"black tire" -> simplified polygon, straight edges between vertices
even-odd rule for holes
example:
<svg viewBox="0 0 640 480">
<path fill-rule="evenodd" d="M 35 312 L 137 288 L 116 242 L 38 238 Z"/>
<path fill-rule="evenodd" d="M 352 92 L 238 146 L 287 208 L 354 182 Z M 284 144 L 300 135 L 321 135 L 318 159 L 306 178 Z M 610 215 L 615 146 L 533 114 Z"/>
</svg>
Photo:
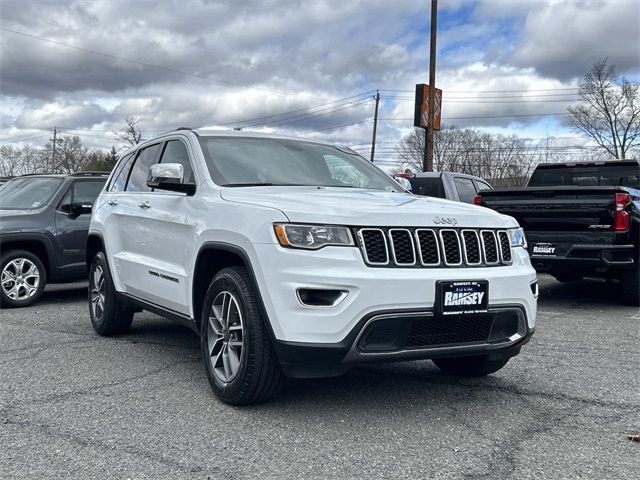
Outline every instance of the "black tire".
<svg viewBox="0 0 640 480">
<path fill-rule="evenodd" d="M 482 377 L 494 373 L 504 367 L 508 362 L 510 358 L 491 360 L 486 356 L 471 356 L 467 357 L 445 358 L 432 360 L 442 371 L 450 375 L 461 377 Z"/>
<path fill-rule="evenodd" d="M 98 252 L 94 257 L 89 272 L 89 283 L 88 296 L 90 317 L 93 328 L 99 335 L 108 336 L 126 333 L 129 329 L 131 325 L 133 317 L 133 310 L 121 302 L 117 299 L 115 289 L 105 256 L 103 252 Z M 95 306 L 97 294 L 99 297 L 100 291 L 103 297 L 103 308 L 96 310 Z M 102 288 L 98 282 L 99 275 L 99 270 L 102 274 Z"/>
<path fill-rule="evenodd" d="M 0 286 L 0 306 L 4 308 L 16 308 L 25 307 L 33 304 L 39 300 L 44 290 L 46 282 L 46 270 L 41 260 L 31 252 L 23 250 L 9 250 L 0 255 L 0 275 L 2 283 Z M 34 268 L 29 275 L 23 275 L 28 270 L 27 266 Z M 25 298 L 20 298 L 23 294 Z M 36 283 L 36 274 L 37 276 L 37 286 Z M 35 287 L 35 291 L 31 289 Z"/>
<path fill-rule="evenodd" d="M 225 403 L 238 406 L 265 402 L 275 397 L 283 387 L 284 375 L 272 345 L 259 305 L 258 298 L 245 269 L 241 267 L 229 267 L 218 272 L 210 283 L 204 302 L 200 321 L 201 335 L 201 348 L 207 376 L 213 391 L 218 398 Z M 221 298 L 218 314 L 226 309 L 227 321 L 217 319 L 212 309 L 215 302 L 219 302 Z M 232 353 L 235 359 L 235 374 L 227 375 L 227 363 Z M 233 341 L 241 346 L 232 346 Z M 224 302 L 226 297 L 228 303 L 226 308 Z M 228 306 L 231 302 L 233 309 Z"/>
<path fill-rule="evenodd" d="M 636 265 L 634 269 L 628 272 L 621 277 L 620 282 L 621 292 L 622 294 L 621 299 L 624 304 L 632 306 L 640 306 L 640 265 Z"/>
</svg>

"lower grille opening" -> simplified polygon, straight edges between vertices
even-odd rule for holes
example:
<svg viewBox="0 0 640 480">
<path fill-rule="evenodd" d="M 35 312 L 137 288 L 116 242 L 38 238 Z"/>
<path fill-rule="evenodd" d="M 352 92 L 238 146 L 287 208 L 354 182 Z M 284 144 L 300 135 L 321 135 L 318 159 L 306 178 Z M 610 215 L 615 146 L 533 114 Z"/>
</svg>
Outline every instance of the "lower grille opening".
<svg viewBox="0 0 640 480">
<path fill-rule="evenodd" d="M 384 352 L 448 346 L 507 342 L 514 334 L 519 333 L 521 326 L 521 317 L 516 310 L 505 310 L 474 316 L 453 316 L 441 317 L 422 315 L 400 316 L 396 318 L 382 319 L 371 323 L 361 337 L 358 343 L 358 348 L 363 352 Z"/>
</svg>

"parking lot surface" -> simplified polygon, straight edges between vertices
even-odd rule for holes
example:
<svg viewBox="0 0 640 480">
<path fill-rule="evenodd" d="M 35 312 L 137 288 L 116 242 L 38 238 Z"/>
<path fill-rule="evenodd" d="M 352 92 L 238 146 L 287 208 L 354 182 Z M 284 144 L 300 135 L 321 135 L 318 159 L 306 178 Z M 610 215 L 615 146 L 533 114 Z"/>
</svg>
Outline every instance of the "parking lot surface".
<svg viewBox="0 0 640 480">
<path fill-rule="evenodd" d="M 483 379 L 462 380 L 445 376 L 429 361 L 362 366 L 339 378 L 290 382 L 284 394 L 273 403 L 243 408 L 227 407 L 212 396 L 200 358 L 198 338 L 189 330 L 149 313 L 136 314 L 131 333 L 113 339 L 95 335 L 88 320 L 85 284 L 49 287 L 40 303 L 30 308 L 0 311 L 0 478 L 330 478 L 412 478 L 457 479 L 552 478 L 637 479 L 640 471 L 640 444 L 627 441 L 626 434 L 640 433 L 640 316 L 639 309 L 617 305 L 614 285 L 594 281 L 563 284 L 542 276 L 538 329 L 530 344 L 500 372 Z"/>
</svg>

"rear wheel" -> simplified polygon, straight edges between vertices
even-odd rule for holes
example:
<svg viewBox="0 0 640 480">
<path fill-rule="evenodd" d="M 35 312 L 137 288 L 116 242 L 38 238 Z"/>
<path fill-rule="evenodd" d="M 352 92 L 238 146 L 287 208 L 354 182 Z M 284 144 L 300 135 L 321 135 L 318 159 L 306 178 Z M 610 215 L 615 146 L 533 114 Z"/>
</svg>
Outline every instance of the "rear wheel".
<svg viewBox="0 0 640 480">
<path fill-rule="evenodd" d="M 622 302 L 627 305 L 636 306 L 640 306 L 640 265 L 636 264 L 635 268 L 621 277 L 621 282 L 620 284 L 622 296 Z"/>
<path fill-rule="evenodd" d="M 97 333 L 104 336 L 126 333 L 129 329 L 131 325 L 133 317 L 133 310 L 118 300 L 110 272 L 103 252 L 98 252 L 94 257 L 89 272 L 89 307 L 92 326 Z"/>
<path fill-rule="evenodd" d="M 442 371 L 453 376 L 466 377 L 479 377 L 488 375 L 494 373 L 504 367 L 508 363 L 509 358 L 490 360 L 488 356 L 473 356 L 471 357 L 463 357 L 434 359 L 432 360 Z"/>
<path fill-rule="evenodd" d="M 216 396 L 224 402 L 233 405 L 243 405 L 264 402 L 277 395 L 284 383 L 284 375 L 274 351 L 260 311 L 257 297 L 245 269 L 240 267 L 229 267 L 218 272 L 211 283 L 204 301 L 201 323 L 201 349 L 208 379 Z"/>
<path fill-rule="evenodd" d="M 30 252 L 22 250 L 10 250 L 0 255 L 0 305 L 3 307 L 26 307 L 36 302 L 41 296 L 45 286 L 46 280 L 46 272 L 43 264 L 39 258 Z"/>
</svg>

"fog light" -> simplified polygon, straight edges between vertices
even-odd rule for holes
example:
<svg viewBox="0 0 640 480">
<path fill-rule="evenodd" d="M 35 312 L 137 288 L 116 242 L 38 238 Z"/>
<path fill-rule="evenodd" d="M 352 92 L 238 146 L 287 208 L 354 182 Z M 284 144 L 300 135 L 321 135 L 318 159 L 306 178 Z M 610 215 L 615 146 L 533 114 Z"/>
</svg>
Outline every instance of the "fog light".
<svg viewBox="0 0 640 480">
<path fill-rule="evenodd" d="M 297 290 L 297 297 L 301 304 L 305 306 L 320 307 L 332 307 L 338 304 L 347 296 L 348 292 L 343 290 L 325 289 L 301 288 Z"/>
</svg>

